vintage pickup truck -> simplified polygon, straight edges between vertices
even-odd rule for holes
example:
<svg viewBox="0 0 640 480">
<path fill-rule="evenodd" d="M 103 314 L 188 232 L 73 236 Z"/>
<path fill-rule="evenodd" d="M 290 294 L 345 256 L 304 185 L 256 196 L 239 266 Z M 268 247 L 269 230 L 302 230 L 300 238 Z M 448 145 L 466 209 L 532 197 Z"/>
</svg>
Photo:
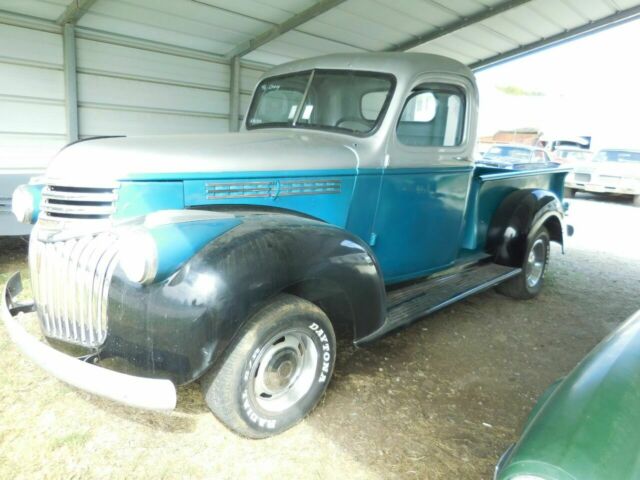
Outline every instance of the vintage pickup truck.
<svg viewBox="0 0 640 480">
<path fill-rule="evenodd" d="M 200 380 L 207 405 L 225 425 L 246 437 L 260 438 L 284 431 L 305 416 L 317 404 L 330 381 L 336 357 L 335 331 L 349 331 L 356 345 L 364 344 L 456 301 L 493 286 L 516 298 L 532 298 L 540 292 L 549 256 L 549 241 L 564 242 L 562 194 L 566 171 L 557 168 L 515 171 L 475 166 L 472 162 L 479 99 L 473 74 L 466 66 L 445 57 L 422 54 L 339 54 L 285 64 L 270 71 L 257 85 L 241 133 L 94 139 L 70 145 L 56 156 L 44 177 L 16 190 L 12 209 L 23 222 L 36 222 L 28 249 L 34 302 L 17 300 L 22 285 L 17 274 L 10 279 L 3 294 L 2 316 L 13 341 L 40 366 L 71 385 L 127 404 L 150 409 L 174 409 L 177 386 Z M 18 314 L 35 310 L 48 345 L 27 334 Z"/>
</svg>

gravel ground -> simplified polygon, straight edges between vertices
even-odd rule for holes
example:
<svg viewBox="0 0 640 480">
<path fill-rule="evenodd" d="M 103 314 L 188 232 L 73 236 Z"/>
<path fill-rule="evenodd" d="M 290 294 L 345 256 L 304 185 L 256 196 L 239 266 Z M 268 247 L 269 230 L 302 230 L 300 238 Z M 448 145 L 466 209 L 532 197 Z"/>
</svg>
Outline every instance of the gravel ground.
<svg viewBox="0 0 640 480">
<path fill-rule="evenodd" d="M 538 397 L 551 382 L 570 371 L 577 362 L 614 327 L 640 307 L 640 210 L 621 199 L 604 199 L 585 195 L 571 201 L 570 221 L 576 228 L 576 235 L 567 241 L 566 256 L 555 246 L 543 293 L 533 301 L 513 301 L 490 290 L 420 321 L 362 350 L 341 344 L 334 378 L 322 403 L 305 421 L 279 437 L 260 441 L 243 440 L 228 432 L 208 411 L 195 385 L 180 389 L 177 411 L 170 415 L 147 413 L 125 408 L 62 385 L 21 357 L 0 327 L 0 478 L 303 478 L 350 478 L 489 479 L 498 456 L 515 440 L 524 419 Z M 0 239 L 0 285 L 16 268 L 25 272 L 26 243 L 20 239 Z"/>
</svg>

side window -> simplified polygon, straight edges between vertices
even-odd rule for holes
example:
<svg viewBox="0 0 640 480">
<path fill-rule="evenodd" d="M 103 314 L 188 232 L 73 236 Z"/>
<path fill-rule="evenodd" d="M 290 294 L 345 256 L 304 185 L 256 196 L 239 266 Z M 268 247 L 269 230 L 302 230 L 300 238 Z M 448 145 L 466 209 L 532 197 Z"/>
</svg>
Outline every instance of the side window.
<svg viewBox="0 0 640 480">
<path fill-rule="evenodd" d="M 465 98 L 463 90 L 457 87 L 448 85 L 428 85 L 414 92 L 406 102 L 396 128 L 398 140 L 405 145 L 427 147 L 447 147 L 461 145 L 464 137 L 465 111 Z"/>
</svg>

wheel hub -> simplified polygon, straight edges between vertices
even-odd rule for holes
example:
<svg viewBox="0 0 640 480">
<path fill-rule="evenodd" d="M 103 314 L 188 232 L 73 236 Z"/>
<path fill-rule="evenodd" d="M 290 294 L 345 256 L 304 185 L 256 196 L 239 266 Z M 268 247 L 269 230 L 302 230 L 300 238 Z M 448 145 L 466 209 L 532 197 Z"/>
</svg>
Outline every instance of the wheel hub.
<svg viewBox="0 0 640 480">
<path fill-rule="evenodd" d="M 265 370 L 265 376 L 264 383 L 268 390 L 273 394 L 277 394 L 288 386 L 299 367 L 299 358 L 295 353 L 289 349 L 286 351 L 282 351 L 272 357 Z"/>
<path fill-rule="evenodd" d="M 543 275 L 546 256 L 546 247 L 544 241 L 539 238 L 533 244 L 531 248 L 527 259 L 526 272 L 527 283 L 529 287 L 535 287 L 540 281 Z"/>
<path fill-rule="evenodd" d="M 264 410 L 274 413 L 279 413 L 290 407 L 302 398 L 312 386 L 318 364 L 319 354 L 316 346 L 311 337 L 305 331 L 290 331 L 273 337 L 261 350 L 252 369 L 252 391 L 255 402 Z"/>
</svg>

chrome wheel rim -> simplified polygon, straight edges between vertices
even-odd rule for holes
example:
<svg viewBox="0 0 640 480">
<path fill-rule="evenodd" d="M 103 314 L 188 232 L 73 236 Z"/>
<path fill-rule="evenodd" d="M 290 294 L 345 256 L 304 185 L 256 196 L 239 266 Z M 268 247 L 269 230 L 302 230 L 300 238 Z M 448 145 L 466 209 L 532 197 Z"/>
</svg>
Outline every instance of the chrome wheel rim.
<svg viewBox="0 0 640 480">
<path fill-rule="evenodd" d="M 280 413 L 291 407 L 307 394 L 313 383 L 318 364 L 319 356 L 316 346 L 312 339 L 305 331 L 289 331 L 274 336 L 261 350 L 252 369 L 251 375 L 253 395 L 257 405 L 266 411 L 273 413 Z"/>
<path fill-rule="evenodd" d="M 530 288 L 537 286 L 543 275 L 546 256 L 546 249 L 544 241 L 541 239 L 537 239 L 533 244 L 529 252 L 527 260 L 527 283 Z"/>
</svg>

